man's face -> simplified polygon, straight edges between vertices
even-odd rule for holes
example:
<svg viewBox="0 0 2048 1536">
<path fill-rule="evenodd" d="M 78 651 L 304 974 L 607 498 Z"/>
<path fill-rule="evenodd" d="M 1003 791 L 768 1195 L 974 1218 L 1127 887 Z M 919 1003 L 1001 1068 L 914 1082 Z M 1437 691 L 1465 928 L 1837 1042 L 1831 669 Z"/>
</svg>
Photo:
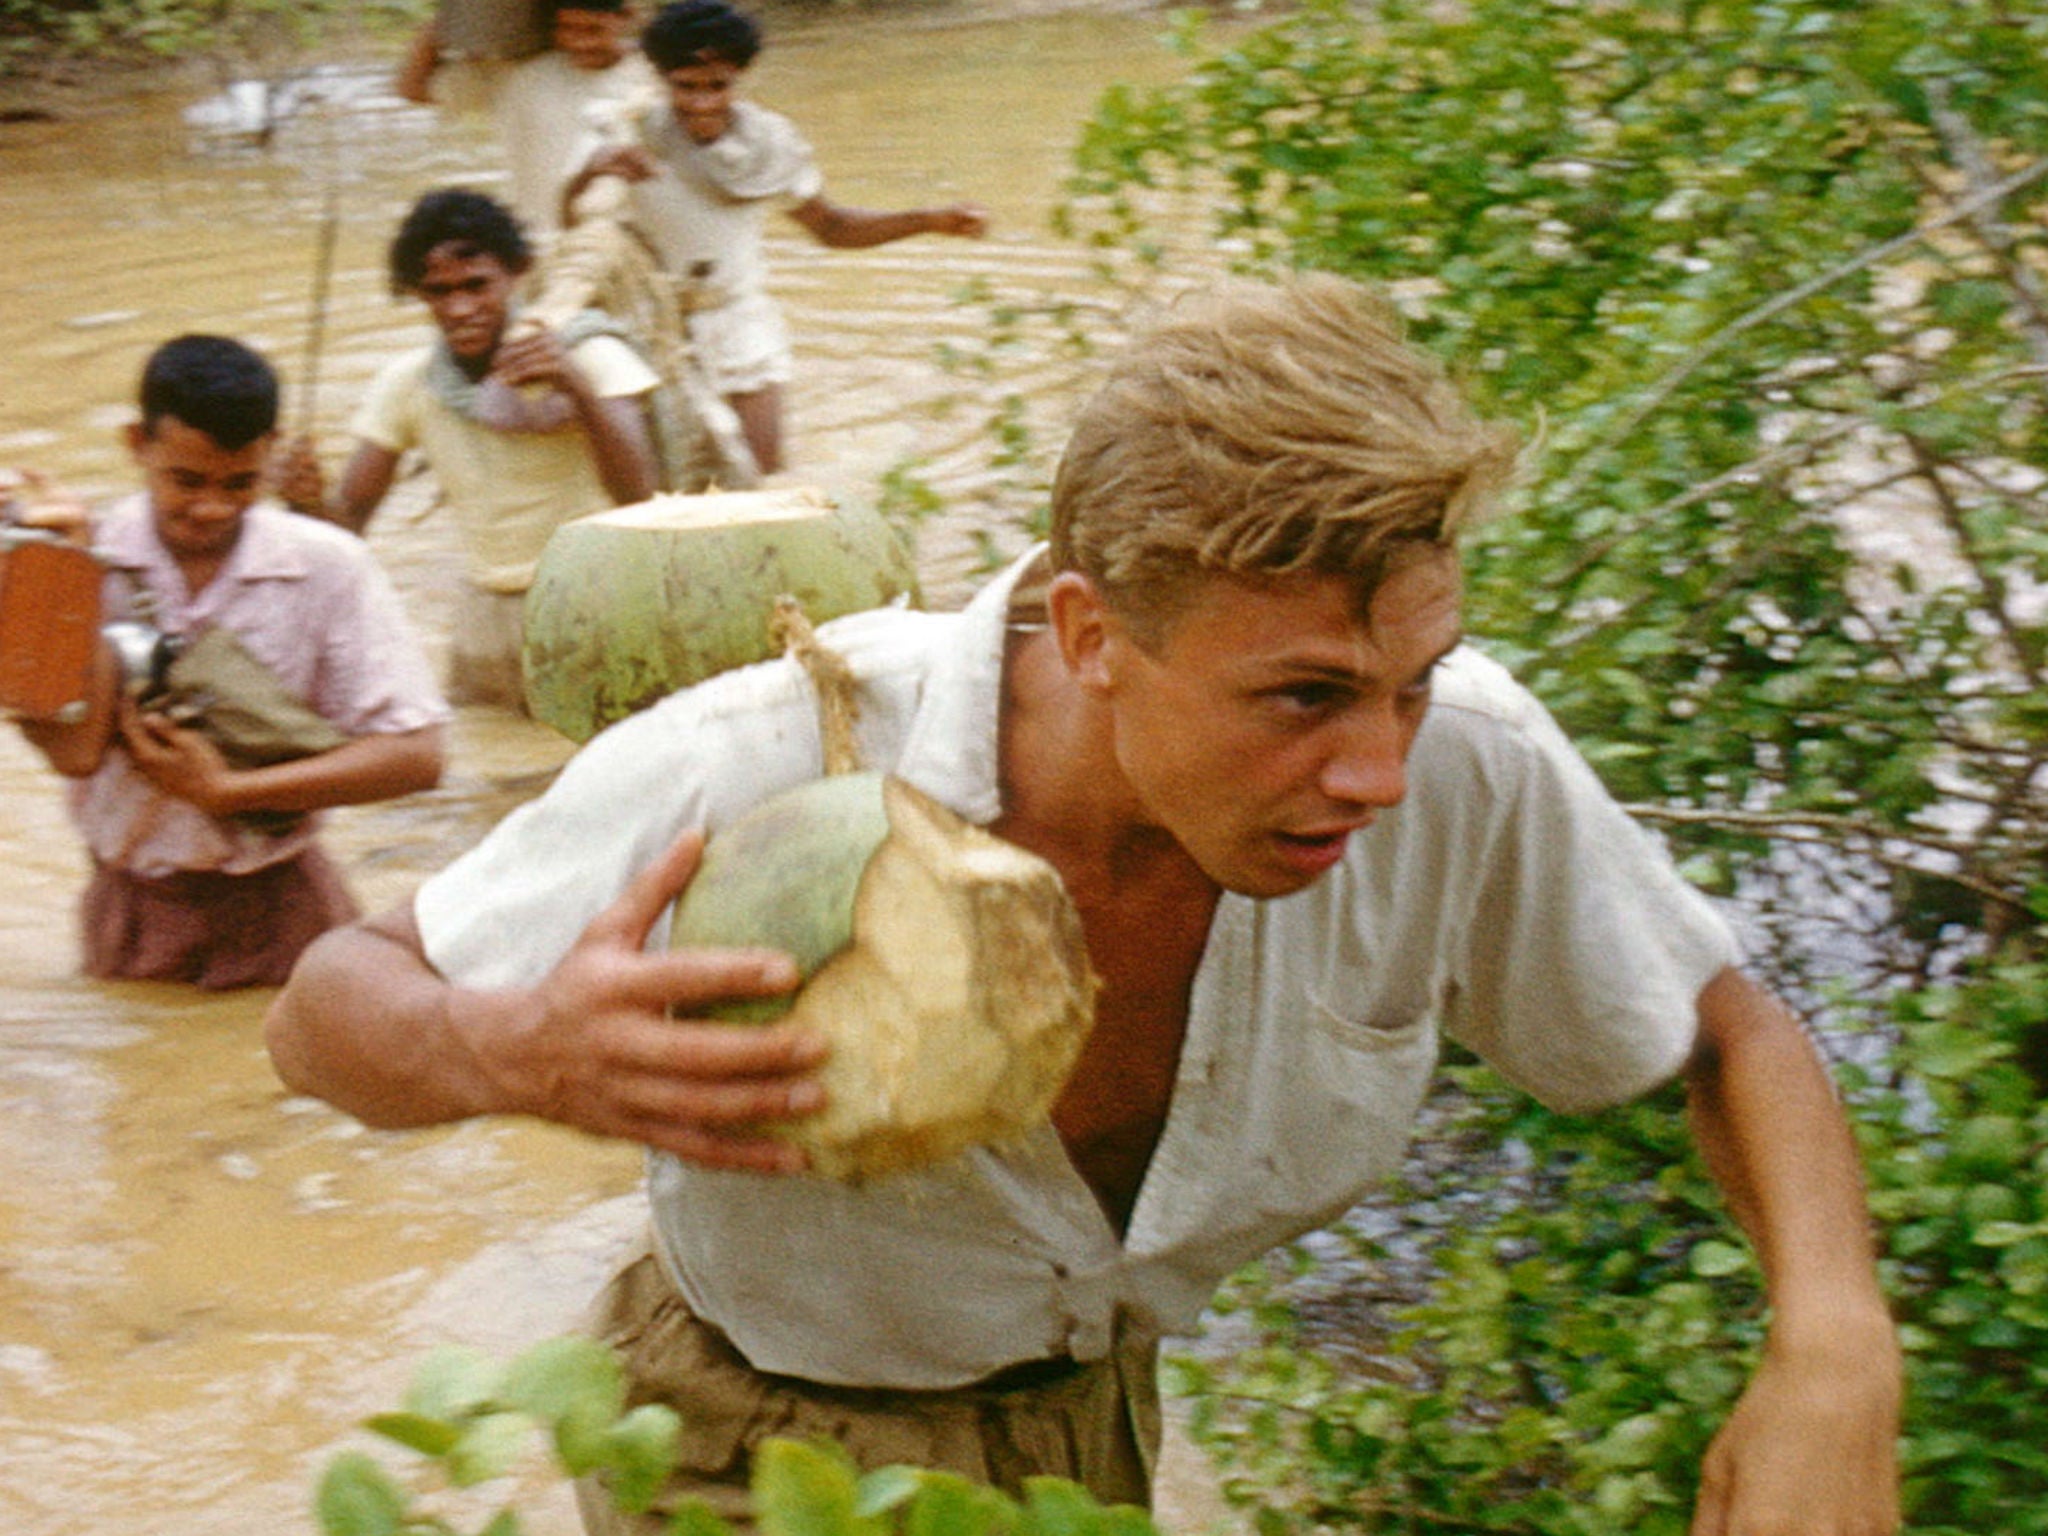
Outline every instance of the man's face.
<svg viewBox="0 0 2048 1536">
<path fill-rule="evenodd" d="M 209 434 L 167 415 L 150 427 L 134 424 L 128 431 L 129 451 L 143 474 L 156 535 L 166 551 L 178 562 L 219 560 L 231 551 L 241 531 L 244 515 L 261 493 L 272 438 L 267 435 L 236 451 L 223 448 Z"/>
<path fill-rule="evenodd" d="M 626 12 L 579 9 L 563 5 L 556 11 L 552 29 L 552 46 L 578 69 L 595 72 L 610 68 L 626 55 L 632 19 Z"/>
<path fill-rule="evenodd" d="M 723 59 L 707 57 L 665 73 L 671 104 L 677 123 L 694 142 L 710 144 L 729 129 L 741 68 Z"/>
<path fill-rule="evenodd" d="M 422 276 L 414 291 L 426 303 L 453 356 L 460 362 L 483 365 L 494 355 L 506 323 L 519 276 L 496 257 L 459 242 L 450 242 L 434 247 L 425 258 Z"/>
<path fill-rule="evenodd" d="M 1389 578 L 1372 599 L 1369 624 L 1358 619 L 1351 584 L 1339 577 L 1303 576 L 1258 583 L 1221 575 L 1205 579 L 1156 645 L 1147 650 L 1114 614 L 1106 614 L 1096 665 L 1082 676 L 1110 707 L 1116 758 L 1142 820 L 1170 833 L 1209 877 L 1227 889 L 1264 899 L 1304 888 L 1340 861 L 1349 837 L 1406 794 L 1405 762 L 1428 705 L 1432 670 L 1461 639 L 1460 581 L 1453 557 L 1431 553 Z"/>
</svg>

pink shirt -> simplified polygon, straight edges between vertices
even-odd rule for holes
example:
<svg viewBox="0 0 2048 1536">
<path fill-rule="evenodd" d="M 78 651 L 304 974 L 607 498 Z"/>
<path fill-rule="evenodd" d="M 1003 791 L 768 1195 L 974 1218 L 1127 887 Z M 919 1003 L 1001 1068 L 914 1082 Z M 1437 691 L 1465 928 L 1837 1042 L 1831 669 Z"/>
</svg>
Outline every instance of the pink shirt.
<svg viewBox="0 0 2048 1536">
<path fill-rule="evenodd" d="M 296 695 L 349 736 L 407 733 L 449 719 L 429 663 L 400 608 L 395 590 L 360 539 L 332 525 L 262 504 L 247 513 L 240 537 L 218 574 L 194 600 L 187 592 L 181 571 L 156 536 L 145 495 L 137 494 L 105 509 L 95 521 L 95 551 L 109 569 L 103 591 L 106 619 L 139 618 L 170 634 L 193 635 L 225 626 Z M 310 842 L 317 817 L 308 817 L 284 837 L 258 831 L 231 819 L 217 819 L 155 788 L 116 740 L 98 771 L 70 787 L 71 814 L 96 860 L 148 878 L 188 869 L 244 874 L 294 856 Z"/>
</svg>

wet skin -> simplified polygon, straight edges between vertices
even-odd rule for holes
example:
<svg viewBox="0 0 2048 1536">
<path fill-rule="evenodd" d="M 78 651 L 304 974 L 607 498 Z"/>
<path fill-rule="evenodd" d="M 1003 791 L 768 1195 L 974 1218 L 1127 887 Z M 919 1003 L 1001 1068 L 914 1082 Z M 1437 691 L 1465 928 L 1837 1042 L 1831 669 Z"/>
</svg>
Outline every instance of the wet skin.
<svg viewBox="0 0 2048 1536">
<path fill-rule="evenodd" d="M 261 493 L 272 439 L 268 434 L 238 449 L 225 449 L 209 434 L 167 415 L 150 426 L 135 424 L 128 431 L 129 452 L 143 475 L 157 538 L 185 573 L 189 591 L 198 592 L 226 559 L 239 537 L 244 515 Z"/>
<path fill-rule="evenodd" d="M 1430 556 L 1388 578 L 1361 619 L 1349 582 L 1337 577 L 1298 577 L 1267 583 L 1218 576 L 1205 583 L 1156 645 L 1148 646 L 1115 616 L 1108 619 L 1088 683 L 1110 707 L 1111 747 L 1135 823 L 1168 832 L 1209 879 L 1226 889 L 1261 898 L 1290 894 L 1322 876 L 1341 859 L 1350 836 L 1405 797 L 1407 757 L 1428 706 L 1433 669 L 1461 638 L 1460 580 L 1450 556 Z"/>
</svg>

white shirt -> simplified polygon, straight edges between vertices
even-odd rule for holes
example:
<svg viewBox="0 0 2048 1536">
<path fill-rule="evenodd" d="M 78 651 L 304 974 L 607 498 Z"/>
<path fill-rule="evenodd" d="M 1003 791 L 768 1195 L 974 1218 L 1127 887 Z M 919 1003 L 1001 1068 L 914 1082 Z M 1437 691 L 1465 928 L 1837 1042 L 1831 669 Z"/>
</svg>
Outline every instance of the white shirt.
<svg viewBox="0 0 2048 1536">
<path fill-rule="evenodd" d="M 1172 1332 L 1190 1327 L 1224 1276 L 1271 1247 L 1331 1221 L 1397 1165 L 1446 1030 L 1552 1106 L 1581 1111 L 1637 1095 L 1677 1072 L 1692 1047 L 1698 990 L 1736 955 L 1729 930 L 1610 798 L 1535 700 L 1493 663 L 1463 647 L 1441 666 L 1410 764 L 1408 798 L 1353 838 L 1344 862 L 1310 888 L 1277 901 L 1222 896 L 1199 968 L 1169 1116 L 1121 1242 L 1049 1126 L 1016 1144 L 977 1150 L 932 1169 L 864 1184 L 707 1171 L 655 1154 L 649 1176 L 659 1250 L 687 1301 L 760 1369 L 834 1384 L 934 1389 L 966 1384 L 1014 1362 L 1061 1353 L 1100 1358 L 1122 1325 Z M 725 674 L 612 727 L 575 758 L 552 789 L 420 892 L 416 911 L 430 960 L 451 978 L 474 987 L 532 983 L 681 827 L 719 828 L 752 803 L 819 773 L 813 695 L 793 665 L 779 661 Z M 1023 561 L 953 616 L 883 610 L 834 621 L 820 633 L 860 677 L 862 752 L 982 825 L 999 812 L 996 737 L 1008 602 Z"/>
<path fill-rule="evenodd" d="M 624 112 L 642 100 L 661 96 L 661 82 L 642 54 L 632 50 L 606 70 L 583 70 L 561 52 L 551 50 L 510 68 L 496 97 L 495 110 L 510 177 L 510 202 L 530 238 L 544 242 L 559 229 L 561 192 L 571 175 L 580 168 L 595 116 Z"/>
</svg>

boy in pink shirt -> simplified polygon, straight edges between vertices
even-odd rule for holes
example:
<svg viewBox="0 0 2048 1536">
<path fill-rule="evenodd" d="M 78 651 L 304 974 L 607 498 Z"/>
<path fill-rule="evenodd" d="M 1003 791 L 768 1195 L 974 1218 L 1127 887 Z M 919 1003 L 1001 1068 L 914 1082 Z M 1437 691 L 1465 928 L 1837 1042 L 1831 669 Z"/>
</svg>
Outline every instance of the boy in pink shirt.
<svg viewBox="0 0 2048 1536">
<path fill-rule="evenodd" d="M 389 581 L 354 535 L 259 501 L 275 431 L 279 385 L 269 364 L 239 341 L 188 334 L 157 349 L 141 377 L 141 419 L 126 430 L 146 488 L 94 518 L 94 549 L 104 568 L 103 617 L 160 631 L 168 641 L 141 657 L 103 638 L 84 719 L 22 722 L 24 734 L 71 783 L 70 807 L 95 866 L 82 904 L 85 972 L 98 977 L 186 981 L 213 988 L 281 983 L 308 942 L 358 911 L 335 866 L 313 839 L 319 809 L 391 798 L 435 785 L 443 768 L 446 709 Z M 222 750 L 201 715 L 184 722 L 151 706 L 164 660 L 217 630 L 293 699 L 331 727 L 331 746 L 258 763 Z"/>
</svg>

